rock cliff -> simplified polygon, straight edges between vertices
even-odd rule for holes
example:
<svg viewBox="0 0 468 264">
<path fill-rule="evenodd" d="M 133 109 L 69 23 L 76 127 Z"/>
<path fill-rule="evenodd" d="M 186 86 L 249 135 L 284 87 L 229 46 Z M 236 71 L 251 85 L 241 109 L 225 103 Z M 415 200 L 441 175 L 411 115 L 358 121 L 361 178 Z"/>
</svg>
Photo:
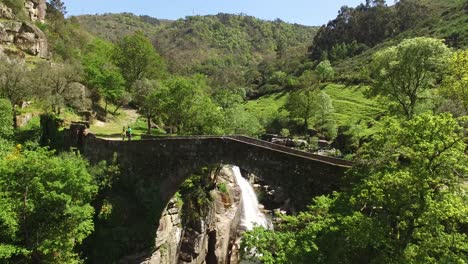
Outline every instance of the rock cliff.
<svg viewBox="0 0 468 264">
<path fill-rule="evenodd" d="M 0 54 L 3 53 L 9 56 L 14 56 L 24 58 L 27 54 L 31 56 L 36 56 L 42 58 L 49 58 L 48 43 L 45 34 L 33 23 L 40 22 L 45 22 L 46 6 L 45 0 L 31 0 L 29 1 L 25 1 L 25 11 L 28 15 L 30 21 L 19 20 L 13 10 L 0 2 Z"/>
<path fill-rule="evenodd" d="M 155 250 L 151 257 L 141 264 L 177 264 L 229 263 L 231 248 L 236 237 L 241 212 L 240 211 L 239 189 L 235 181 L 231 167 L 225 165 L 215 177 L 217 186 L 226 186 L 221 190 L 216 189 L 211 191 L 210 195 L 213 199 L 208 212 L 199 219 L 196 224 L 182 227 L 181 223 L 182 219 L 181 211 L 178 201 L 176 197 L 171 200 L 164 211 L 159 223 L 155 245 Z"/>
<path fill-rule="evenodd" d="M 45 0 L 28 0 L 26 1 L 25 2 L 25 8 L 28 14 L 29 18 L 32 22 L 39 22 L 44 23 L 45 21 L 46 11 L 47 7 L 46 2 Z"/>
</svg>

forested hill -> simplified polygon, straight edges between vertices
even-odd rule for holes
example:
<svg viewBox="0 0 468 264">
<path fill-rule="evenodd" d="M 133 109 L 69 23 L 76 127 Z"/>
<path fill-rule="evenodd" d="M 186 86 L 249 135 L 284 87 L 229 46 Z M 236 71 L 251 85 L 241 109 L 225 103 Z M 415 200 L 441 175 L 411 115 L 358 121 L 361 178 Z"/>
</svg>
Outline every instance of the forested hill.
<svg viewBox="0 0 468 264">
<path fill-rule="evenodd" d="M 240 86 L 250 82 L 258 76 L 248 76 L 248 71 L 256 68 L 259 63 L 267 61 L 272 61 L 280 57 L 290 60 L 300 60 L 305 58 L 306 52 L 318 28 L 287 23 L 278 19 L 274 21 L 266 21 L 249 16 L 241 15 L 222 14 L 205 16 L 193 16 L 175 21 L 160 20 L 152 18 L 133 15 L 127 13 L 123 14 L 90 15 L 75 17 L 81 26 L 94 34 L 110 41 L 114 41 L 137 30 L 143 30 L 153 41 L 158 51 L 165 59 L 172 72 L 185 74 L 202 73 L 212 77 L 214 86 Z"/>
<path fill-rule="evenodd" d="M 422 36 L 444 39 L 447 45 L 455 49 L 461 49 L 468 46 L 468 0 L 401 0 L 392 5 L 390 1 L 378 0 L 367 0 L 366 2 L 355 7 L 344 6 L 338 11 L 338 15 L 320 28 L 310 46 L 309 55 L 311 60 L 321 60 L 328 59 L 335 65 L 339 75 L 353 76 L 354 81 L 360 82 L 364 79 L 359 79 L 363 72 L 360 73 L 370 61 L 374 53 L 383 48 L 398 44 L 404 39 Z"/>
</svg>

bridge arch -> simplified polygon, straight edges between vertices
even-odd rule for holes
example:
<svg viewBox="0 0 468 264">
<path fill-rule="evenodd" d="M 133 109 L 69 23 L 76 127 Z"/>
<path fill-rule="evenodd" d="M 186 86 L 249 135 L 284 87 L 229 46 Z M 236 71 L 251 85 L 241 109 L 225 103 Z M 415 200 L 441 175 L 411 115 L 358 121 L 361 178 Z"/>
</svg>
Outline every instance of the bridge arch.
<svg viewBox="0 0 468 264">
<path fill-rule="evenodd" d="M 218 137 L 214 136 L 178 137 L 155 137 L 143 140 L 133 141 L 114 141 L 97 138 L 93 134 L 89 134 L 80 141 L 82 153 L 93 162 L 111 159 L 116 152 L 122 173 L 133 176 L 134 183 L 144 188 L 152 188 L 157 192 L 162 203 L 166 204 L 187 178 L 202 167 L 217 164 L 229 164 L 236 165 L 247 171 L 256 175 L 269 185 L 282 188 L 292 207 L 297 209 L 301 209 L 311 202 L 313 196 L 330 193 L 340 187 L 345 172 L 352 164 L 344 160 L 321 156 L 292 149 L 267 142 L 241 136 Z"/>
</svg>

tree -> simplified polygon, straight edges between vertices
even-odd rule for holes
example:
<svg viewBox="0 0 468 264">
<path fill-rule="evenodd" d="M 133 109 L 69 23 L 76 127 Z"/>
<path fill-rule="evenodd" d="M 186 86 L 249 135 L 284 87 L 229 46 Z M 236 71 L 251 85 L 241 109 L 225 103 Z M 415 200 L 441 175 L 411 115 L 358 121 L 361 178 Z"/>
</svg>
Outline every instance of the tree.
<svg viewBox="0 0 468 264">
<path fill-rule="evenodd" d="M 243 135 L 256 136 L 260 135 L 264 132 L 264 128 L 260 123 L 257 117 L 256 117 L 244 109 L 244 105 L 238 104 L 230 107 L 224 110 L 224 128 L 225 134 L 230 135 Z"/>
<path fill-rule="evenodd" d="M 331 98 L 325 91 L 321 91 L 316 99 L 315 110 L 316 115 L 319 121 L 318 123 L 319 131 L 325 134 L 330 138 L 335 138 L 337 134 L 337 128 L 336 123 L 334 119 L 334 109 Z"/>
<path fill-rule="evenodd" d="M 0 57 L 0 97 L 5 98 L 9 100 L 13 108 L 12 114 L 13 122 L 13 126 L 16 126 L 17 107 L 20 106 L 23 101 L 27 99 L 30 94 L 30 91 L 28 83 L 28 73 L 27 69 L 23 64 L 18 61 L 11 59 Z"/>
<path fill-rule="evenodd" d="M 423 99 L 424 92 L 432 87 L 444 68 L 450 52 L 449 48 L 441 40 L 429 38 L 420 37 L 418 38 L 404 40 L 401 44 L 386 49 L 375 54 L 373 59 L 372 74 L 375 80 L 372 90 L 375 94 L 380 94 L 386 96 L 397 103 L 406 117 L 411 118 L 414 114 L 416 105 Z"/>
<path fill-rule="evenodd" d="M 144 78 L 151 79 L 155 79 L 162 78 L 166 69 L 163 61 L 149 40 L 142 31 L 137 31 L 133 35 L 125 37 L 119 41 L 115 50 L 114 57 L 116 64 L 120 69 L 123 76 L 126 81 L 127 89 L 130 91 L 135 82 Z"/>
<path fill-rule="evenodd" d="M 65 16 L 67 12 L 66 9 L 64 2 L 63 2 L 60 0 L 49 0 L 49 4 L 52 9 L 56 11 L 61 13 L 63 15 L 61 16 Z"/>
<path fill-rule="evenodd" d="M 452 100 L 452 104 L 454 102 L 461 105 L 464 109 L 464 113 L 467 114 L 468 112 L 468 50 L 464 50 L 454 53 L 450 59 L 449 62 L 448 70 L 444 77 L 443 85 L 440 92 L 444 97 Z"/>
<path fill-rule="evenodd" d="M 202 135 L 220 135 L 224 134 L 224 128 L 223 130 L 224 120 L 224 114 L 222 110 L 219 106 L 215 104 L 209 96 L 205 94 L 202 94 L 195 98 L 194 97 L 193 103 L 187 113 L 187 118 L 182 131 L 189 134 Z"/>
<path fill-rule="evenodd" d="M 48 106 L 55 114 L 60 115 L 62 108 L 73 103 L 77 103 L 78 100 L 84 98 L 83 93 L 86 93 L 79 84 L 82 76 L 82 70 L 80 66 L 75 64 L 43 64 L 38 66 L 35 71 L 36 77 L 39 82 L 40 89 L 42 93 L 40 97 L 46 101 Z"/>
<path fill-rule="evenodd" d="M 332 78 L 333 78 L 335 73 L 332 66 L 331 65 L 330 61 L 326 60 L 324 60 L 318 64 L 316 68 L 316 72 L 318 73 L 319 78 L 319 82 L 330 80 Z"/>
<path fill-rule="evenodd" d="M 52 152 L 45 149 L 23 150 L 19 145 L 16 150 L 0 159 L 0 203 L 2 210 L 0 214 L 0 262 L 5 263 L 79 263 L 79 256 L 73 251 L 93 230 L 93 218 L 94 210 L 90 203 L 98 189 L 95 181 L 88 171 L 88 163 L 83 159 L 73 154 L 64 154 L 58 157 Z"/>
<path fill-rule="evenodd" d="M 304 122 L 303 126 L 306 131 L 309 126 L 309 119 L 313 116 L 314 112 L 315 104 L 315 98 L 317 94 L 314 90 L 310 89 L 305 89 L 303 90 L 297 91 L 290 93 L 290 94 L 285 105 L 285 109 L 290 113 L 290 118 L 301 118 Z"/>
<path fill-rule="evenodd" d="M 65 3 L 60 0 L 49 0 L 47 3 L 47 19 L 55 24 L 62 22 L 62 24 L 65 20 L 65 16 L 67 13 Z"/>
<path fill-rule="evenodd" d="M 372 141 L 364 146 L 358 153 L 357 163 L 349 173 L 347 179 L 349 187 L 334 195 L 317 197 L 307 211 L 295 216 L 286 216 L 275 232 L 258 229 L 246 234 L 242 247 L 247 252 L 253 248 L 258 252 L 257 257 L 264 263 L 444 263 L 465 263 L 468 259 L 466 227 L 468 223 L 466 216 L 468 212 L 466 176 L 468 172 L 468 159 L 464 152 L 466 147 L 463 141 L 463 130 L 448 113 L 435 116 L 425 114 L 400 124 L 393 120 L 387 121 L 385 128 L 374 135 Z"/>
<path fill-rule="evenodd" d="M 134 99 L 139 107 L 141 112 L 145 115 L 147 122 L 147 134 L 151 135 L 151 122 L 157 113 L 163 113 L 163 107 L 169 95 L 167 89 L 160 82 L 153 80 L 144 79 L 135 82 L 133 90 L 135 91 Z"/>
<path fill-rule="evenodd" d="M 123 102 L 122 97 L 125 97 L 125 81 L 121 73 L 119 68 L 112 63 L 112 56 L 113 48 L 112 44 L 106 42 L 98 39 L 96 39 L 87 46 L 85 55 L 82 60 L 84 74 L 84 78 L 89 88 L 95 89 L 105 100 L 105 112 L 107 115 L 107 107 L 109 102 L 116 103 L 120 105 L 119 103 Z"/>
</svg>

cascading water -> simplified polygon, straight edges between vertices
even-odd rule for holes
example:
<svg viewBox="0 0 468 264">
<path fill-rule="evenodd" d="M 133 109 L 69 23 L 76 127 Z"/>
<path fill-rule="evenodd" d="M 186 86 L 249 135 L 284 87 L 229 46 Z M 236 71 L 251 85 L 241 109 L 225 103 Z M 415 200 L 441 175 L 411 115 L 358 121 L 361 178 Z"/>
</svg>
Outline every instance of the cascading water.
<svg viewBox="0 0 468 264">
<path fill-rule="evenodd" d="M 268 224 L 265 216 L 260 210 L 258 200 L 254 190 L 250 183 L 241 175 L 240 168 L 236 166 L 233 166 L 233 171 L 238 185 L 241 191 L 242 201 L 242 211 L 240 225 L 242 230 L 252 230 L 255 225 L 267 228 Z"/>
<path fill-rule="evenodd" d="M 242 205 L 242 210 L 240 222 L 240 229 L 246 231 L 252 230 L 256 226 L 260 226 L 268 229 L 268 223 L 266 218 L 264 214 L 260 211 L 259 206 L 258 200 L 254 190 L 250 183 L 241 175 L 240 168 L 234 165 L 232 169 L 233 170 L 236 181 L 241 191 Z M 239 259 L 239 264 L 260 264 L 260 262 L 257 262 L 243 259 Z M 254 248 L 249 255 L 253 256 L 257 255 Z"/>
</svg>

